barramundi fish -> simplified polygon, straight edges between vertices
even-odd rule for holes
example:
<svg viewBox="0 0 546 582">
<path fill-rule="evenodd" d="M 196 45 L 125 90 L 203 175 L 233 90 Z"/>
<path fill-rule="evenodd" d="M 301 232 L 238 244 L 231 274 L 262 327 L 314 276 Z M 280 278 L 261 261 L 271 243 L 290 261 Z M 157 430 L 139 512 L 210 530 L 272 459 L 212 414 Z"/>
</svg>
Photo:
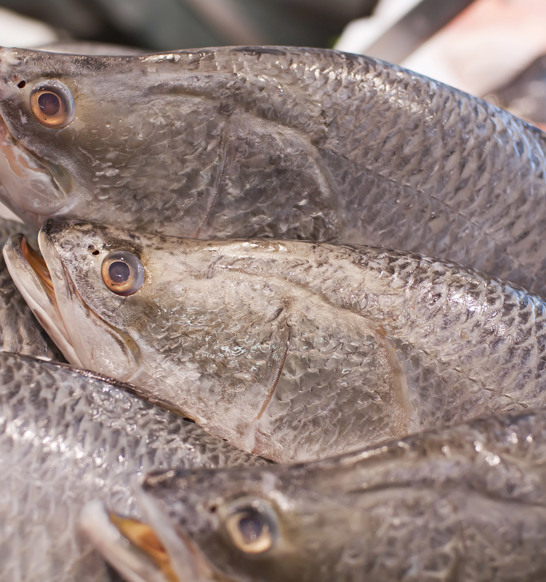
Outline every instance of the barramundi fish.
<svg viewBox="0 0 546 582">
<path fill-rule="evenodd" d="M 104 560 L 80 535 L 77 525 L 78 516 L 85 503 L 98 496 L 109 500 L 113 507 L 135 516 L 140 515 L 130 488 L 130 480 L 145 471 L 179 464 L 188 467 L 209 467 L 266 462 L 250 456 L 209 435 L 192 423 L 142 400 L 129 392 L 131 388 L 94 374 L 24 356 L 0 352 L 0 581 L 5 582 L 97 582 L 109 579 Z"/>
<path fill-rule="evenodd" d="M 168 470 L 146 476 L 136 493 L 145 521 L 129 519 L 95 502 L 85 507 L 81 522 L 88 537 L 131 582 L 142 579 L 127 574 L 132 563 L 153 568 L 170 582 L 339 582 L 536 582 L 546 579 L 546 410 L 501 415 L 415 435 L 344 456 L 307 464 L 233 470 L 200 471 Z"/>
<path fill-rule="evenodd" d="M 475 267 L 540 293 L 546 289 L 546 134 L 511 115 L 479 99 L 399 67 L 365 57 L 328 50 L 276 47 L 224 47 L 135 56 L 87 56 L 8 48 L 0 50 L 0 198 L 24 220 L 38 226 L 51 217 L 77 218 L 144 231 L 199 238 L 259 237 L 322 240 L 403 248 Z"/>
<path fill-rule="evenodd" d="M 207 241 L 133 233 L 83 222 L 46 223 L 37 237 L 45 264 L 20 235 L 9 239 L 3 254 L 16 285 L 70 363 L 136 384 L 143 395 L 189 416 L 202 426 L 243 449 L 280 462 L 309 460 L 353 450 L 381 440 L 486 414 L 546 405 L 546 305 L 544 300 L 497 280 L 443 261 L 405 252 L 297 241 Z"/>
</svg>

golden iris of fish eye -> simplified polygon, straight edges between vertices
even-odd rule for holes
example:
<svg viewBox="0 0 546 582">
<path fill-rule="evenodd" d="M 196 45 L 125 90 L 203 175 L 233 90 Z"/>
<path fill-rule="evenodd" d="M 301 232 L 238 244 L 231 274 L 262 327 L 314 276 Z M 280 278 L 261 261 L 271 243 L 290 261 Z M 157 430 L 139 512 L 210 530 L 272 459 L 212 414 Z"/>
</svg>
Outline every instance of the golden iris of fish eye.
<svg viewBox="0 0 546 582">
<path fill-rule="evenodd" d="M 126 296 L 136 293 L 142 286 L 144 282 L 144 269 L 142 264 L 138 257 L 133 253 L 129 251 L 118 251 L 110 253 L 106 256 L 102 263 L 101 270 L 102 279 L 108 289 L 117 295 Z"/>
<path fill-rule="evenodd" d="M 33 90 L 30 97 L 30 104 L 31 110 L 36 119 L 43 125 L 50 128 L 61 128 L 66 126 L 73 120 L 75 113 L 75 107 L 73 98 L 69 89 L 63 84 L 56 81 L 49 82 L 51 83 L 37 85 Z"/>
<path fill-rule="evenodd" d="M 272 510 L 267 510 L 262 503 L 246 503 L 242 504 L 239 502 L 228 510 L 227 514 L 223 518 L 225 528 L 233 544 L 241 551 L 247 554 L 257 555 L 262 554 L 272 549 L 276 543 L 277 533 L 276 519 Z"/>
</svg>

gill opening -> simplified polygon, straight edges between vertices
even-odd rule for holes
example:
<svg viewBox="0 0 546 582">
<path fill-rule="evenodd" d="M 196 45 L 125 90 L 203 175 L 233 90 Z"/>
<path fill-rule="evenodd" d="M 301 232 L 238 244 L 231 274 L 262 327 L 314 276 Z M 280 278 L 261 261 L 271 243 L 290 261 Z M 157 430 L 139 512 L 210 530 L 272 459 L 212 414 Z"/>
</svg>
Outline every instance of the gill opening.
<svg viewBox="0 0 546 582">
<path fill-rule="evenodd" d="M 288 325 L 288 336 L 286 341 L 285 348 L 283 353 L 277 370 L 272 383 L 269 389 L 265 399 L 255 420 L 255 421 L 259 421 L 262 417 L 265 412 L 271 401 L 278 384 L 281 375 L 284 367 L 289 348 L 291 337 L 291 329 Z"/>
</svg>

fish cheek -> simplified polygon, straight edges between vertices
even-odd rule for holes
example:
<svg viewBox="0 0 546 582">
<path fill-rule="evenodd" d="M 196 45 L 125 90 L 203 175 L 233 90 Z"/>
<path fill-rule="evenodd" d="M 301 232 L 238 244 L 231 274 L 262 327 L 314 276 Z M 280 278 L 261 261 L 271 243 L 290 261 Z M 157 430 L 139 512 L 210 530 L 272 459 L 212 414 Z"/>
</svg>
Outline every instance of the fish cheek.
<svg viewBox="0 0 546 582">
<path fill-rule="evenodd" d="M 135 338 L 144 337 L 146 330 L 149 321 L 158 316 L 157 310 L 153 306 L 145 297 L 139 296 L 130 296 L 124 297 L 116 295 L 104 286 L 97 295 L 99 301 L 94 301 L 89 304 L 96 314 L 111 327 Z M 99 302 L 101 297 L 103 300 L 102 304 Z"/>
<path fill-rule="evenodd" d="M 63 241 L 66 248 L 62 248 L 62 268 L 58 268 L 54 278 L 61 283 L 57 292 L 59 308 L 65 323 L 71 334 L 71 342 L 85 365 L 95 371 L 121 379 L 128 379 L 134 372 L 140 361 L 140 350 L 130 325 L 132 321 L 137 321 L 143 310 L 140 305 L 125 299 L 135 299 L 117 296 L 106 288 L 100 277 L 100 265 L 95 256 L 85 254 L 73 253 L 70 241 Z"/>
<path fill-rule="evenodd" d="M 302 568 L 302 564 L 305 560 L 301 553 L 299 544 L 290 540 L 283 540 L 280 548 L 276 548 L 265 554 L 261 555 L 246 554 L 237 549 L 226 539 L 224 534 L 217 532 L 215 542 L 208 544 L 210 549 L 207 553 L 208 560 L 216 569 L 238 581 L 243 574 L 248 580 L 261 580 L 275 582 L 299 582 L 306 579 L 305 575 L 313 567 L 308 564 Z M 207 544 L 204 539 L 201 548 L 207 548 Z"/>
<path fill-rule="evenodd" d="M 22 111 L 16 112 L 12 110 L 5 118 L 13 118 L 14 122 L 7 128 L 14 139 L 1 139 L 2 128 L 0 126 L 0 147 L 7 161 L 11 160 L 11 169 L 6 168 L 6 161 L 0 169 L 0 182 L 5 181 L 9 184 L 11 172 L 16 175 L 18 181 L 8 193 L 12 199 L 7 202 L 17 211 L 47 216 L 59 212 L 67 203 L 67 199 L 74 189 L 74 165 L 72 161 L 79 154 L 73 146 L 73 128 L 51 129 L 42 126 L 27 113 Z"/>
<path fill-rule="evenodd" d="M 76 291 L 68 289 L 67 301 L 61 301 L 59 305 L 64 320 L 71 336 L 71 342 L 84 366 L 94 371 L 120 379 L 127 379 L 132 375 L 140 360 L 140 351 L 137 344 L 119 323 L 119 318 L 108 317 L 108 312 L 97 310 L 87 304 Z"/>
<path fill-rule="evenodd" d="M 240 580 L 242 575 L 246 579 L 253 580 L 299 582 L 304 579 L 301 567 L 301 556 L 299 556 L 299 545 L 288 540 L 280 540 L 280 547 L 276 547 L 264 554 L 258 555 L 242 551 L 234 545 L 227 534 L 223 525 L 216 520 L 209 522 L 207 528 L 191 534 L 194 540 L 208 562 L 221 576 L 227 576 L 226 580 Z"/>
<path fill-rule="evenodd" d="M 84 105 L 81 115 L 82 129 L 78 137 L 78 146 L 85 154 L 85 158 L 93 160 L 93 175 L 83 176 L 79 183 L 82 191 L 89 191 L 91 184 L 100 191 L 99 203 L 93 208 L 93 220 L 113 222 L 122 226 L 147 223 L 148 230 L 195 237 L 218 198 L 223 196 L 219 185 L 223 156 L 224 141 L 223 118 L 219 116 L 210 102 L 199 98 L 181 99 L 166 95 L 146 99 L 127 90 L 125 98 L 118 103 L 113 100 L 105 103 L 95 120 Z M 150 189 L 162 192 L 162 200 L 154 204 L 154 212 L 142 211 L 143 206 L 148 207 Z M 177 213 L 176 228 L 173 224 L 173 212 Z M 173 172 L 173 168 L 179 166 L 181 171 Z M 81 172 L 86 169 L 82 162 Z"/>
</svg>

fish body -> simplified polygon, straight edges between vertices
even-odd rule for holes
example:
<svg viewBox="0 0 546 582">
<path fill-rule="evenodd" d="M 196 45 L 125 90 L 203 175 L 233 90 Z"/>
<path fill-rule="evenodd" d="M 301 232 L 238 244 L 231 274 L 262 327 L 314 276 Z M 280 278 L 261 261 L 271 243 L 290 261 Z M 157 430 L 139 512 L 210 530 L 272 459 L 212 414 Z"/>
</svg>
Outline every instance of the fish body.
<svg viewBox="0 0 546 582">
<path fill-rule="evenodd" d="M 42 322 L 70 363 L 135 383 L 145 396 L 177 410 L 238 447 L 281 462 L 309 460 L 353 450 L 378 441 L 487 414 L 544 405 L 546 382 L 546 305 L 542 299 L 471 270 L 420 255 L 368 247 L 354 247 L 296 241 L 204 241 L 131 233 L 110 227 L 76 222 L 45 224 L 37 238 L 47 267 L 35 269 L 24 240 L 12 237 L 3 251 L 11 273 L 23 296 L 42 313 Z M 118 287 L 126 274 L 128 287 Z"/>
<path fill-rule="evenodd" d="M 544 459 L 546 448 L 546 410 L 500 415 L 410 436 L 347 455 L 313 463 L 237 470 L 198 471 L 170 470 L 146 475 L 137 494 L 149 530 L 155 534 L 177 576 L 171 580 L 203 582 L 217 580 L 236 582 L 311 581 L 316 582 L 378 580 L 386 582 L 514 582 L 543 580 L 546 576 L 546 477 Z M 125 553 L 132 555 L 133 524 L 124 521 L 119 528 L 126 538 L 110 547 L 110 562 L 116 567 Z M 113 519 L 108 526 L 96 527 L 96 513 L 102 512 L 94 505 L 82 517 L 88 537 L 97 540 L 120 520 Z M 150 556 L 149 544 L 143 543 L 138 547 Z M 140 560 L 149 563 L 139 551 Z"/>
<path fill-rule="evenodd" d="M 546 219 L 546 137 L 541 131 L 479 99 L 403 69 L 373 59 L 328 50 L 275 47 L 223 47 L 138 56 L 68 55 L 21 49 L 2 49 L 0 56 L 0 197 L 24 220 L 38 226 L 51 217 L 76 218 L 152 232 L 202 238 L 257 237 L 324 240 L 408 249 L 469 265 L 542 293 L 546 288 L 546 255 L 543 244 Z"/>
<path fill-rule="evenodd" d="M 261 462 L 212 437 L 190 422 L 143 401 L 128 391 L 129 387 L 94 374 L 24 356 L 0 352 L 0 513 L 1 581 L 6 582 L 54 581 L 63 582 L 96 582 L 109 579 L 104 561 L 81 536 L 77 527 L 78 516 L 85 502 L 98 496 L 103 497 L 123 513 L 138 515 L 129 480 L 151 469 L 179 464 L 188 467 L 211 467 L 241 463 L 253 464 Z"/>
</svg>

